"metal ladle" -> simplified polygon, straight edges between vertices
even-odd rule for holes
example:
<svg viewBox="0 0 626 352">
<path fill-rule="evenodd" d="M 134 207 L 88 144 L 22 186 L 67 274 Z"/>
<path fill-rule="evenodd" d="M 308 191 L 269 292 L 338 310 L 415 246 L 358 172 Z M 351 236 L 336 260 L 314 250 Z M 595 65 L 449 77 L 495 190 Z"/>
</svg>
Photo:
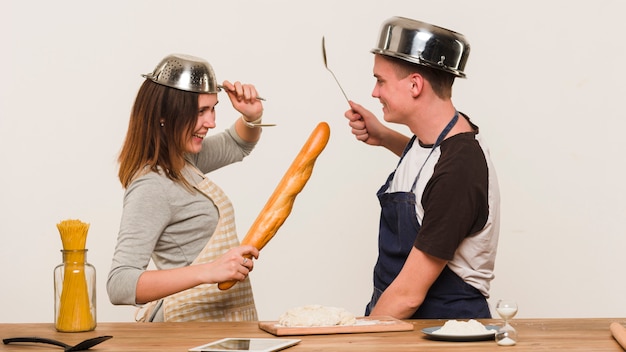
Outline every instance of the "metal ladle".
<svg viewBox="0 0 626 352">
<path fill-rule="evenodd" d="M 83 341 L 73 346 L 64 343 L 56 340 L 46 338 L 32 337 L 23 337 L 7 338 L 3 339 L 4 344 L 15 343 L 13 342 L 34 343 L 42 343 L 55 345 L 64 348 L 64 352 L 81 351 L 86 350 L 113 337 L 111 336 L 98 336 L 100 337 L 91 338 Z"/>
<path fill-rule="evenodd" d="M 322 37 L 322 51 L 325 68 L 330 72 L 338 85 L 346 100 L 346 101 L 350 102 L 346 94 L 341 85 L 332 71 L 328 66 L 327 62 L 327 58 L 325 44 L 325 39 L 326 38 Z"/>
</svg>

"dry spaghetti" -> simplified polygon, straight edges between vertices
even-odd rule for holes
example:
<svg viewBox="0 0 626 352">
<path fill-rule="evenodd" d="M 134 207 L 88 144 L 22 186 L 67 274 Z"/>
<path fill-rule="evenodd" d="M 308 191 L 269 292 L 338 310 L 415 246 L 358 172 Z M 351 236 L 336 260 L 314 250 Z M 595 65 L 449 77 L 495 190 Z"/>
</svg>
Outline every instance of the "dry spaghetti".
<svg viewBox="0 0 626 352">
<path fill-rule="evenodd" d="M 92 330 L 96 327 L 95 309 L 92 305 L 89 295 L 89 290 L 85 272 L 86 265 L 85 258 L 85 248 L 87 233 L 90 225 L 79 220 L 65 220 L 56 225 L 60 233 L 63 246 L 63 260 L 62 281 L 63 283 L 60 298 L 57 296 L 58 303 L 56 321 L 56 329 L 60 331 L 70 332 L 87 331 Z M 55 279 L 57 274 L 55 269 Z"/>
</svg>

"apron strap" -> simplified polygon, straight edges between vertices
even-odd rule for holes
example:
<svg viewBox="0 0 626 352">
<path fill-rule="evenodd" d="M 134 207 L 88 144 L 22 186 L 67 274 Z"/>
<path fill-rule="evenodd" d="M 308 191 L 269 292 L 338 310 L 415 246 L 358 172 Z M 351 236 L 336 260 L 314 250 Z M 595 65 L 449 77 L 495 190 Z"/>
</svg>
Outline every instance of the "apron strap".
<svg viewBox="0 0 626 352">
<path fill-rule="evenodd" d="M 450 131 L 456 124 L 459 116 L 458 111 L 455 110 L 455 114 L 446 126 L 442 131 L 433 145 L 429 153 L 424 162 L 420 168 L 414 181 L 411 188 L 411 192 L 414 192 L 419 178 L 423 168 L 430 157 L 434 151 L 441 143 L 445 138 Z"/>
</svg>

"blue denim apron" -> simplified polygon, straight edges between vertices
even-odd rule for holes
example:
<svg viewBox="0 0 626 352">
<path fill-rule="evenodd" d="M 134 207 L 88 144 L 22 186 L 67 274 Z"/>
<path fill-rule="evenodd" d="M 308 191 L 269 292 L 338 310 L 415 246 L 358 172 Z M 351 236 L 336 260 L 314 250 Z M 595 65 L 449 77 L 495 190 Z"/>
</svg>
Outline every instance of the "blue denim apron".
<svg viewBox="0 0 626 352">
<path fill-rule="evenodd" d="M 377 193 L 381 207 L 379 230 L 379 255 L 374 270 L 374 290 L 371 300 L 366 308 L 365 315 L 369 315 L 382 293 L 391 283 L 400 272 L 413 246 L 418 232 L 421 226 L 417 220 L 415 188 L 422 170 L 426 162 L 458 120 L 458 111 L 438 137 L 424 163 L 420 168 L 413 184 L 410 192 L 402 192 L 386 193 L 397 169 L 390 174 L 386 182 Z M 416 319 L 435 319 L 490 318 L 491 316 L 485 297 L 475 288 L 465 282 L 446 266 L 430 288 L 421 306 L 411 318 Z M 417 136 L 413 136 L 402 154 L 399 164 L 415 142 Z"/>
</svg>

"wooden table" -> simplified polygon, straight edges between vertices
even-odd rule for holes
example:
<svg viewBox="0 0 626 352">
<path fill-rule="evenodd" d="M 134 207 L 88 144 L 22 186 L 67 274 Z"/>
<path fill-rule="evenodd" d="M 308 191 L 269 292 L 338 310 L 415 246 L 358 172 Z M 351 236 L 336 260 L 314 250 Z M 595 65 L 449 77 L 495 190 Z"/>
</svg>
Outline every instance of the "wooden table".
<svg viewBox="0 0 626 352">
<path fill-rule="evenodd" d="M 519 340 L 515 346 L 507 347 L 497 345 L 495 341 L 461 342 L 434 341 L 425 338 L 421 328 L 443 325 L 445 321 L 435 320 L 407 320 L 415 326 L 414 331 L 299 336 L 295 337 L 302 340 L 299 344 L 286 350 L 290 352 L 313 351 L 382 351 L 386 352 L 411 351 L 548 351 L 624 351 L 610 333 L 609 326 L 613 320 L 626 325 L 626 318 L 590 319 L 514 319 L 512 325 L 518 330 Z M 113 338 L 95 347 L 89 351 L 186 351 L 190 348 L 226 337 L 276 337 L 258 328 L 258 322 L 218 323 L 99 323 L 95 331 L 80 333 L 57 333 L 52 324 L 44 323 L 12 324 L 0 324 L 0 338 L 24 336 L 36 336 L 56 339 L 72 345 L 85 339 L 102 335 L 112 335 Z M 0 351 L 62 351 L 60 347 L 38 344 L 0 344 Z M 480 320 L 484 324 L 500 324 L 499 320 Z"/>
</svg>

